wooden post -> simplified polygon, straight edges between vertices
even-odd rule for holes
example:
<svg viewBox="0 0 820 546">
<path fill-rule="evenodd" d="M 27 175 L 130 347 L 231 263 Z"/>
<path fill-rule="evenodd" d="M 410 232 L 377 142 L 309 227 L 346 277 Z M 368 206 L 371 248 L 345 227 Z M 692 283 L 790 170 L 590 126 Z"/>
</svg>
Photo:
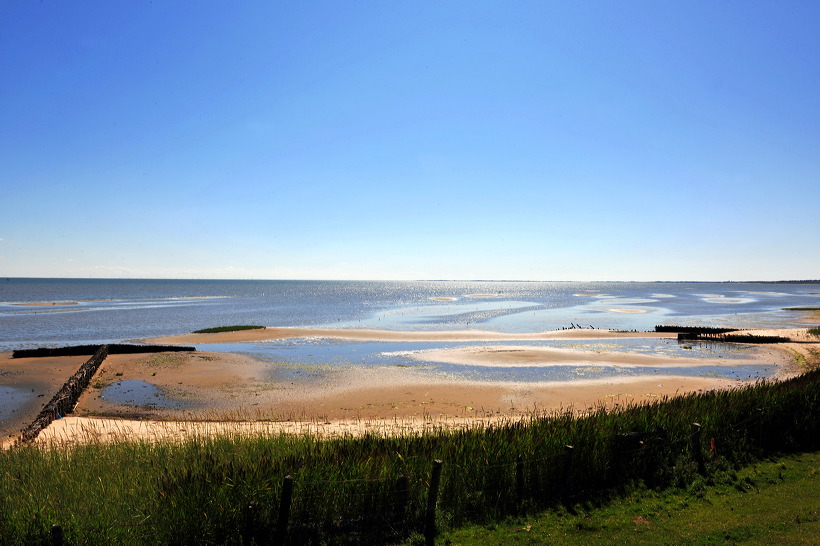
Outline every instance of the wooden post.
<svg viewBox="0 0 820 546">
<path fill-rule="evenodd" d="M 765 450 L 765 444 L 763 430 L 763 408 L 758 407 L 756 412 L 757 420 L 757 440 L 758 446 L 761 450 Z"/>
<path fill-rule="evenodd" d="M 435 541 L 436 532 L 435 515 L 442 464 L 442 460 L 434 460 L 433 463 L 425 517 L 425 526 L 424 530 L 425 542 L 426 546 L 433 546 Z"/>
<path fill-rule="evenodd" d="M 657 427 L 654 436 L 652 439 L 653 444 L 656 449 L 650 455 L 648 466 L 648 476 L 646 477 L 646 481 L 650 488 L 654 488 L 656 486 L 656 482 L 659 466 L 663 464 L 663 458 L 665 455 L 665 447 L 668 437 L 665 427 Z"/>
<path fill-rule="evenodd" d="M 407 507 L 409 503 L 409 480 L 407 475 L 401 475 L 396 481 L 395 491 L 396 495 L 396 501 L 394 506 L 393 517 L 394 522 L 402 522 L 406 519 Z"/>
<path fill-rule="evenodd" d="M 524 464 L 523 457 L 519 455 L 516 461 L 515 473 L 516 493 L 516 506 L 518 511 L 520 512 L 522 507 L 524 495 Z"/>
<path fill-rule="evenodd" d="M 569 445 L 565 445 L 563 457 L 563 472 L 562 495 L 562 499 L 565 501 L 568 497 L 572 467 L 573 446 Z"/>
<path fill-rule="evenodd" d="M 253 500 L 244 506 L 243 515 L 243 521 L 242 544 L 247 545 L 255 544 L 256 534 L 256 514 L 258 506 L 256 501 Z"/>
<path fill-rule="evenodd" d="M 281 545 L 286 543 L 288 522 L 292 499 L 293 481 L 292 476 L 288 475 L 283 480 L 282 493 L 279 512 L 274 539 L 274 544 Z"/>
<path fill-rule="evenodd" d="M 692 423 L 692 430 L 691 445 L 694 457 L 698 466 L 698 472 L 703 475 L 706 475 L 706 469 L 702 451 L 701 438 L 701 425 L 698 423 Z"/>
<path fill-rule="evenodd" d="M 63 546 L 63 530 L 62 526 L 58 524 L 54 524 L 51 528 L 51 534 L 50 532 L 51 542 L 52 546 Z"/>
</svg>

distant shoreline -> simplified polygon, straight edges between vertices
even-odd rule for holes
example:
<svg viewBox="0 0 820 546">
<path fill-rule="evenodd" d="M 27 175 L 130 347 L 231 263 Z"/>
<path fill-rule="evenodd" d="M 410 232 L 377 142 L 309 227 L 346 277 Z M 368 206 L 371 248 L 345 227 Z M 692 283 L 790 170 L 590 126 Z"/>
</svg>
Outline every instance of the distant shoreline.
<svg viewBox="0 0 820 546">
<path fill-rule="evenodd" d="M 406 282 L 457 282 L 480 283 L 608 283 L 661 284 L 820 284 L 820 279 L 804 280 L 648 280 L 644 281 L 636 280 L 543 280 L 521 279 L 345 279 L 273 278 L 269 279 L 249 278 L 181 278 L 173 277 L 169 278 L 151 277 L 44 277 L 34 276 L 32 277 L 1 277 L 8 282 L 13 280 L 36 281 L 56 281 L 61 280 L 84 281 L 148 281 L 177 282 L 288 282 L 391 282 L 401 283 Z"/>
</svg>

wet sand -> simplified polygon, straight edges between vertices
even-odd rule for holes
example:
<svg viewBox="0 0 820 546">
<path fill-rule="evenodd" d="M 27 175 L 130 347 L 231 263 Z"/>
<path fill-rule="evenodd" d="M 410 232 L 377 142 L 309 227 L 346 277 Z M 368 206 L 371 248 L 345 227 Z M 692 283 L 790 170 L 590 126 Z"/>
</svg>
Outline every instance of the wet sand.
<svg viewBox="0 0 820 546">
<path fill-rule="evenodd" d="M 31 423 L 44 406 L 68 379 L 89 357 L 85 356 L 64 357 L 27 358 L 11 359 L 11 353 L 0 353 L 0 388 L 13 390 L 6 391 L 6 395 L 0 397 L 0 439 L 15 435 L 25 426 Z"/>
<path fill-rule="evenodd" d="M 178 367 L 179 374 L 159 373 L 151 379 L 156 383 L 173 388 L 177 394 L 200 400 L 207 396 L 208 405 L 195 410 L 161 409 L 141 410 L 113 405 L 104 401 L 92 390 L 83 395 L 74 416 L 56 421 L 40 435 L 38 442 L 65 442 L 132 438 L 155 439 L 182 438 L 200 434 L 308 433 L 327 437 L 370 432 L 395 434 L 421 431 L 439 427 L 460 428 L 498 424 L 556 412 L 583 413 L 599 407 L 613 407 L 657 401 L 683 393 L 731 387 L 737 383 L 720 379 L 668 377 L 638 378 L 615 382 L 595 381 L 530 384 L 510 383 L 445 382 L 402 370 L 349 370 L 334 379 L 333 384 L 297 385 L 260 383 L 250 374 L 232 374 L 224 384 L 216 384 L 208 372 L 193 378 L 184 373 L 188 363 Z M 122 359 L 108 371 L 126 367 L 138 372 L 127 377 L 146 377 L 140 363 Z M 207 355 L 211 363 L 223 362 L 219 355 Z M 184 377 L 182 385 L 174 380 Z"/>
<path fill-rule="evenodd" d="M 532 383 L 476 382 L 437 376 L 401 366 L 325 370 L 320 376 L 291 381 L 272 375 L 270 363 L 235 354 L 200 352 L 109 355 L 79 401 L 73 416 L 56 421 L 41 436 L 41 441 L 120 437 L 123 430 L 153 438 L 207 431 L 253 432 L 262 429 L 269 432 L 308 432 L 325 435 L 356 434 L 368 431 L 414 431 L 436 426 L 473 426 L 559 411 L 588 412 L 591 408 L 646 403 L 685 393 L 734 387 L 739 382 L 718 378 L 667 376 L 628 376 L 596 380 Z M 611 332 L 600 330 L 571 330 L 533 334 L 502 334 L 490 332 L 397 332 L 366 330 L 328 330 L 293 328 L 272 328 L 216 334 L 196 334 L 151 340 L 164 343 L 197 344 L 311 337 L 388 341 L 498 341 L 492 347 L 480 346 L 441 350 L 434 355 L 436 360 L 458 364 L 496 366 L 548 366 L 569 363 L 603 363 L 625 366 L 704 365 L 704 359 L 670 358 L 651 355 L 503 345 L 505 340 L 642 338 L 675 337 L 669 334 Z M 39 359 L 10 359 L 8 353 L 0 358 L 0 371 L 22 384 L 38 386 L 47 400 L 88 356 Z M 788 335 L 798 342 L 760 348 L 761 362 L 779 365 L 778 377 L 786 377 L 800 371 L 794 359 L 798 352 L 807 362 L 820 357 L 820 341 L 803 330 L 751 331 L 758 335 Z M 154 405 L 133 406 L 101 398 L 104 387 L 123 381 L 143 382 L 159 389 Z M 733 365 L 716 359 L 713 365 Z M 42 398 L 31 417 L 42 407 Z M 189 421 L 208 422 L 195 426 Z"/>
<path fill-rule="evenodd" d="M 270 364 L 239 355 L 199 352 L 147 355 L 113 355 L 106 360 L 95 378 L 97 382 L 81 397 L 75 413 L 82 416 L 136 417 L 154 419 L 255 420 L 324 420 L 436 416 L 523 415 L 532 411 L 566 409 L 585 410 L 603 401 L 607 404 L 648 401 L 678 393 L 730 386 L 735 383 L 725 379 L 685 377 L 626 377 L 614 379 L 531 383 L 476 382 L 431 375 L 404 367 L 346 368 L 323 373 L 323 377 L 296 382 L 270 380 Z M 103 399 L 101 387 L 127 380 L 147 382 L 158 387 L 166 396 L 156 399 L 157 407 L 134 407 Z M 500 358 L 512 365 L 520 365 L 517 353 L 504 353 Z M 186 407 L 173 407 L 173 401 L 183 402 Z"/>
</svg>

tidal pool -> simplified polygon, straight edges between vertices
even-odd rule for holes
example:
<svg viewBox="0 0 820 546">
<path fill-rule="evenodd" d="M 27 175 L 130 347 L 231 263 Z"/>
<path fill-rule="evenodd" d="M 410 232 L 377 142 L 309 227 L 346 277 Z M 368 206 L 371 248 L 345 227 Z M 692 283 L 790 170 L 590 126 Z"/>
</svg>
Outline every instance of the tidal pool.
<svg viewBox="0 0 820 546">
<path fill-rule="evenodd" d="M 14 414 L 18 412 L 25 404 L 31 400 L 34 396 L 32 392 L 27 392 L 21 389 L 5 386 L 0 386 L 0 422 L 3 422 L 15 416 Z"/>
<path fill-rule="evenodd" d="M 178 409 L 186 409 L 192 406 L 187 402 L 171 399 L 165 396 L 159 388 L 152 384 L 141 380 L 123 380 L 115 382 L 103 389 L 101 397 L 108 402 L 123 405 L 139 407 L 158 407 Z"/>
</svg>

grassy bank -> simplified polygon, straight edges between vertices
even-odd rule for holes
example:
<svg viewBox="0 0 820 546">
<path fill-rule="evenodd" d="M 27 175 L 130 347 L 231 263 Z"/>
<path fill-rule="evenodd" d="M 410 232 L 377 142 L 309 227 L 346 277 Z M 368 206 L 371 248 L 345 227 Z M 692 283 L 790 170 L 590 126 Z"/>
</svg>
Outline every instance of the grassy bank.
<svg viewBox="0 0 820 546">
<path fill-rule="evenodd" d="M 487 523 L 560 505 L 604 502 L 645 486 L 658 491 L 668 488 L 686 489 L 709 483 L 714 477 L 773 454 L 820 449 L 820 371 L 815 370 L 781 383 L 763 382 L 738 390 L 689 395 L 651 405 L 611 411 L 600 410 L 580 419 L 564 413 L 488 430 L 440 431 L 394 438 L 371 436 L 330 440 L 292 436 L 258 438 L 204 437 L 177 444 L 128 442 L 49 449 L 29 446 L 0 453 L 0 542 L 8 545 L 47 541 L 51 524 L 61 523 L 68 543 L 239 543 L 269 538 L 276 530 L 285 475 L 293 477 L 293 502 L 289 516 L 291 538 L 373 542 L 398 541 L 423 530 L 433 460 L 443 461 L 436 519 L 439 529 L 452 529 L 471 523 Z"/>
<path fill-rule="evenodd" d="M 603 506 L 592 503 L 552 509 L 529 516 L 509 518 L 496 524 L 472 525 L 444 534 L 440 542 L 454 544 L 537 544 L 550 543 L 573 544 L 709 544 L 728 543 L 763 544 L 813 544 L 820 538 L 820 452 L 782 457 L 776 460 L 766 460 L 735 471 L 720 472 L 712 478 L 713 486 L 697 483 L 686 488 L 661 491 L 641 489 Z"/>
</svg>

